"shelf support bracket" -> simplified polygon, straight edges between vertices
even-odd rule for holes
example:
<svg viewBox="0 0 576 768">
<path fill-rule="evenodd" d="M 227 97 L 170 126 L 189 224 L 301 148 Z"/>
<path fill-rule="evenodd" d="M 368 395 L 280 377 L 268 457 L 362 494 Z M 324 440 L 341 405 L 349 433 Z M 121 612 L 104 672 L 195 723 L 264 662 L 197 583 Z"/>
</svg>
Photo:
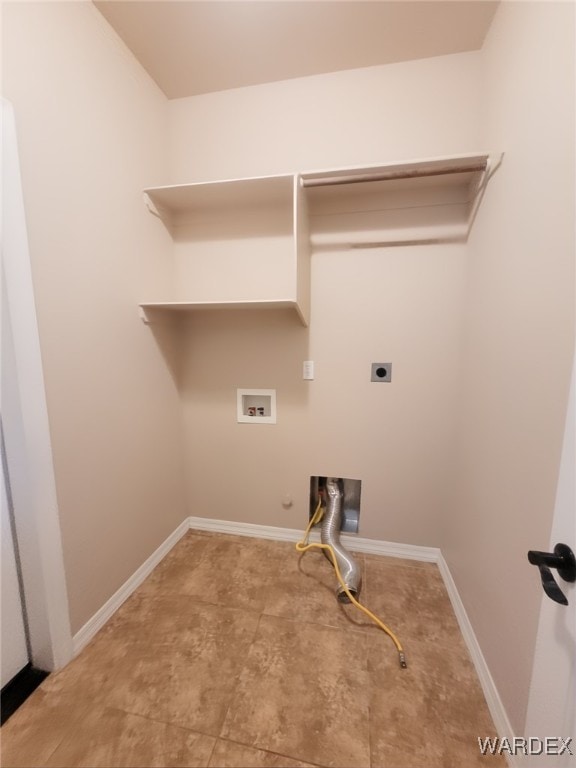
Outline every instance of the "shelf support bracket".
<svg viewBox="0 0 576 768">
<path fill-rule="evenodd" d="M 161 219 L 163 218 L 158 210 L 152 201 L 149 195 L 144 191 L 143 196 L 146 207 L 151 214 Z"/>
<path fill-rule="evenodd" d="M 146 308 L 139 304 L 138 311 L 139 318 L 144 324 L 148 325 L 152 322 L 147 312 Z"/>
<path fill-rule="evenodd" d="M 467 235 L 466 240 L 469 236 L 473 225 L 485 191 L 489 181 L 502 162 L 503 158 L 503 152 L 496 154 L 492 154 L 487 158 L 486 167 L 480 179 L 474 194 L 468 219 Z"/>
</svg>

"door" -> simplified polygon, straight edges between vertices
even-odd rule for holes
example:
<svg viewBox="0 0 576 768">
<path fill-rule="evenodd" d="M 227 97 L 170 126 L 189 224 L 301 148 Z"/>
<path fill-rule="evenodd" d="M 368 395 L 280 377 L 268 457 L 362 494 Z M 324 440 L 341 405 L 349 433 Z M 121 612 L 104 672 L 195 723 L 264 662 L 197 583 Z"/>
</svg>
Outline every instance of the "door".
<svg viewBox="0 0 576 768">
<path fill-rule="evenodd" d="M 552 740 L 547 746 L 550 755 L 532 756 L 529 765 L 562 768 L 576 765 L 576 585 L 562 580 L 558 575 L 554 576 L 569 602 L 569 606 L 562 606 L 543 596 L 524 737 L 537 737 L 542 740 L 548 738 Z M 576 551 L 576 362 L 573 370 L 554 517 L 548 551 L 552 551 L 555 543 L 563 542 Z M 534 549 L 543 549 L 538 542 L 534 542 Z M 571 742 L 564 746 L 571 737 Z"/>
<path fill-rule="evenodd" d="M 14 530 L 8 479 L 6 475 L 6 462 L 2 444 L 1 502 L 1 579 L 1 685 L 2 689 L 19 672 L 29 663 L 29 657 L 25 626 L 24 614 L 16 554 L 17 550 L 13 534 Z"/>
<path fill-rule="evenodd" d="M 32 278 L 14 112 L 9 102 L 1 98 L 1 112 L 0 215 L 2 244 L 0 279 L 0 334 L 1 364 L 0 368 L 1 408 L 10 482 L 7 490 L 13 501 L 27 613 L 31 660 L 36 669 L 57 670 L 72 658 L 72 646 L 54 470 Z M 4 511 L 5 495 L 0 500 Z"/>
</svg>

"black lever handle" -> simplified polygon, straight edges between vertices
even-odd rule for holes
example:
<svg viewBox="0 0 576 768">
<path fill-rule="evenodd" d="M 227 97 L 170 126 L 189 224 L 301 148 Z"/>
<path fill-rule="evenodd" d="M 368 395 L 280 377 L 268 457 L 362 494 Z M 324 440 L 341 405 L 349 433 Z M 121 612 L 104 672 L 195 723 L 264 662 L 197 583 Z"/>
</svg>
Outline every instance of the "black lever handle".
<svg viewBox="0 0 576 768">
<path fill-rule="evenodd" d="M 528 559 L 530 563 L 538 566 L 544 591 L 553 600 L 564 605 L 568 605 L 568 601 L 552 575 L 550 568 L 555 568 L 563 580 L 570 582 L 576 581 L 576 559 L 572 550 L 565 544 L 559 543 L 555 545 L 553 553 L 548 553 L 537 551 L 528 551 Z"/>
</svg>

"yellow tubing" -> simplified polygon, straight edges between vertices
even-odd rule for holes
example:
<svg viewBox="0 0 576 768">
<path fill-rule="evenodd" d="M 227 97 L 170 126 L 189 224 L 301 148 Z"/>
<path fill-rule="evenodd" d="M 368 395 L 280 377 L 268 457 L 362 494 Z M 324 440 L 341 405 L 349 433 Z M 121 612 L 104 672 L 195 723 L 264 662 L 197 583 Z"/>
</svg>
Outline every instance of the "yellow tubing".
<svg viewBox="0 0 576 768">
<path fill-rule="evenodd" d="M 322 519 L 324 512 L 320 501 L 306 529 L 303 539 L 295 545 L 297 551 L 302 553 L 314 548 L 324 550 L 329 553 L 337 578 L 343 590 L 349 599 L 351 603 L 361 610 L 389 636 L 398 650 L 400 665 L 403 669 L 407 667 L 404 651 L 402 646 L 396 635 L 377 617 L 367 608 L 360 603 L 351 593 L 345 583 L 339 569 L 336 556 L 331 546 L 327 544 L 319 543 L 308 543 L 309 535 L 312 527 Z"/>
</svg>

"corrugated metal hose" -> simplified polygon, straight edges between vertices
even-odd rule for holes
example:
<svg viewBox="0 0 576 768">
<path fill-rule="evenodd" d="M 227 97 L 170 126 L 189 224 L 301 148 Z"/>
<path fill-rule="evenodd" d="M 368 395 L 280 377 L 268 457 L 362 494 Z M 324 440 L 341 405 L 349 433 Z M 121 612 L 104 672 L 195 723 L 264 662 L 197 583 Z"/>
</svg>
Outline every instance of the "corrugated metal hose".
<svg viewBox="0 0 576 768">
<path fill-rule="evenodd" d="M 339 583 L 337 595 L 340 602 L 350 602 L 363 612 L 381 629 L 388 635 L 396 647 L 399 655 L 400 666 L 405 669 L 407 665 L 403 648 L 395 633 L 367 608 L 358 601 L 356 596 L 359 592 L 361 576 L 359 567 L 349 554 L 339 542 L 339 535 L 341 516 L 341 495 L 337 480 L 333 478 L 328 478 L 326 484 L 328 500 L 326 510 L 322 506 L 321 498 L 306 529 L 303 539 L 295 545 L 298 552 L 303 553 L 311 549 L 321 549 L 332 563 Z M 321 533 L 322 543 L 309 543 L 308 539 L 313 526 L 324 519 Z"/>
</svg>

